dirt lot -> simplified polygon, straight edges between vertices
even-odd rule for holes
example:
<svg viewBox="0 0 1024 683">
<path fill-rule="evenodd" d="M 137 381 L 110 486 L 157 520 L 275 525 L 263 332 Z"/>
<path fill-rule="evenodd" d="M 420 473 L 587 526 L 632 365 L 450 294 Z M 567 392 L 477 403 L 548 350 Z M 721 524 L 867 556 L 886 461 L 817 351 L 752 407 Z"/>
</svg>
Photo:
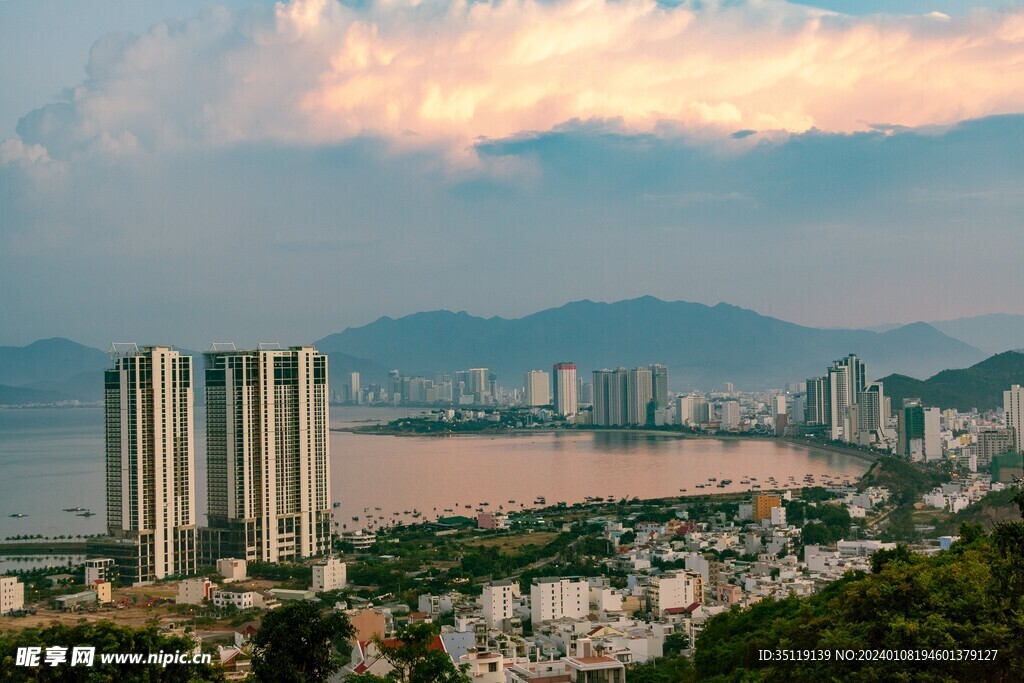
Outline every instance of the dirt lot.
<svg viewBox="0 0 1024 683">
<path fill-rule="evenodd" d="M 38 613 L 22 617 L 0 617 L 0 631 L 9 630 L 15 631 L 36 627 L 44 627 L 53 622 L 72 625 L 84 620 L 90 622 L 109 620 L 121 625 L 139 627 L 156 618 L 162 625 L 172 622 L 187 622 L 189 615 L 173 612 L 171 608 L 177 595 L 177 581 L 143 586 L 118 589 L 113 592 L 113 599 L 115 604 L 125 598 L 134 601 L 134 605 L 120 609 L 112 605 L 94 605 L 81 607 L 72 612 L 64 612 L 37 605 L 25 605 Z M 275 587 L 275 582 L 257 579 L 232 584 L 263 590 Z M 206 628 L 215 630 L 220 627 L 230 628 L 228 619 Z M 144 606 L 155 598 L 161 598 L 161 604 L 150 607 Z"/>
</svg>

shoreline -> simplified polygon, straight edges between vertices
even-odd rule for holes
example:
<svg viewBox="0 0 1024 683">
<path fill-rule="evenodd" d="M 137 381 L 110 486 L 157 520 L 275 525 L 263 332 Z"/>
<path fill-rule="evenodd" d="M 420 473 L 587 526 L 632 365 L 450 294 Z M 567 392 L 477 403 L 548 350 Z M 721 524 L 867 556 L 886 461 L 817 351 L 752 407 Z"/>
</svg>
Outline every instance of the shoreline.
<svg viewBox="0 0 1024 683">
<path fill-rule="evenodd" d="M 376 436 L 436 438 L 484 436 L 495 437 L 514 437 L 522 435 L 553 433 L 619 433 L 646 436 L 656 436 L 681 440 L 757 441 L 781 443 L 826 453 L 853 457 L 873 463 L 886 453 L 866 451 L 858 448 L 794 437 L 782 437 L 735 434 L 696 434 L 685 432 L 651 429 L 596 428 L 569 429 L 554 427 L 443 432 L 421 433 L 386 430 L 378 430 L 368 427 L 332 427 L 329 431 Z"/>
</svg>

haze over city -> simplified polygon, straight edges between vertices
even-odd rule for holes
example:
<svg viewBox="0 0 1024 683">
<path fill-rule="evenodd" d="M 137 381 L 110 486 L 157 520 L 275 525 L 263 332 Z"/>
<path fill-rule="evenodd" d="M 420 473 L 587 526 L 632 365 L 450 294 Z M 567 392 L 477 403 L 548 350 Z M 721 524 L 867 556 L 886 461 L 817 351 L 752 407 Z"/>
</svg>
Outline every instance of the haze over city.
<svg viewBox="0 0 1024 683">
<path fill-rule="evenodd" d="M 654 2 L 365 3 L 349 6 L 330 0 L 300 0 L 284 3 L 0 2 L 0 55 L 11 68 L 0 71 L 0 291 L 0 345 L 59 335 L 100 347 L 117 338 L 205 347 L 213 339 L 307 341 L 376 319 L 438 308 L 512 318 L 575 300 L 615 301 L 643 295 L 713 304 L 721 300 L 789 321 L 821 327 L 859 327 L 997 312 L 1021 313 L 1020 212 L 1024 191 L 1023 13 L 1018 3 L 907 2 L 899 5 L 906 14 L 873 14 L 891 3 Z"/>
</svg>

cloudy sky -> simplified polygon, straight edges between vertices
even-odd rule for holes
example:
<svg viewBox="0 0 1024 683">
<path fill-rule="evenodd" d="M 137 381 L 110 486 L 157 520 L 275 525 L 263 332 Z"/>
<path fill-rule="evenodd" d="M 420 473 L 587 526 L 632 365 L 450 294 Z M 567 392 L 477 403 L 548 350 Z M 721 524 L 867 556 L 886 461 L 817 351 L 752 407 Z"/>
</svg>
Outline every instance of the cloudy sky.
<svg viewBox="0 0 1024 683">
<path fill-rule="evenodd" d="M 0 0 L 0 345 L 59 335 L 102 347 L 113 339 L 205 346 L 213 340 L 305 342 L 383 316 L 444 308 L 482 315 L 517 316 L 582 298 L 611 301 L 645 294 L 712 304 L 721 300 L 806 325 L 853 327 L 1024 309 L 1024 5 L 956 0 L 823 0 L 801 4 L 772 0 L 653 2 L 649 0 L 376 1 L 296 0 L 288 2 L 109 0 Z"/>
</svg>

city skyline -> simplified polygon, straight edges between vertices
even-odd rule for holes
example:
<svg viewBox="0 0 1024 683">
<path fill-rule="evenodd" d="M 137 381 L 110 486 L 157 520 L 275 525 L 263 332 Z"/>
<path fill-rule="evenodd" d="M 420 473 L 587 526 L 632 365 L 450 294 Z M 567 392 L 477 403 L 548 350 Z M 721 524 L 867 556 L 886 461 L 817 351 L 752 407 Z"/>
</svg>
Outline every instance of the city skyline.
<svg viewBox="0 0 1024 683">
<path fill-rule="evenodd" d="M 48 3 L 0 3 L 0 40 L 9 63 L 23 65 L 0 76 L 0 286 L 7 296 L 0 317 L 3 345 L 60 335 L 94 344 L 131 333 L 158 340 L 186 328 L 196 340 L 226 329 L 237 339 L 317 337 L 377 319 L 442 308 L 511 318 L 576 299 L 615 301 L 648 294 L 669 300 L 729 303 L 803 325 L 861 327 L 999 312 L 1024 313 L 1014 294 L 1024 283 L 1015 255 L 1024 250 L 1018 215 L 1024 196 L 1024 97 L 1018 73 L 1022 52 L 1020 3 L 905 2 L 901 14 L 878 14 L 887 4 L 850 2 L 610 3 L 582 0 L 493 5 L 372 3 L 353 8 L 330 0 L 228 2 L 217 10 L 198 0 L 175 6 L 96 0 L 57 11 Z M 324 292 L 316 306 L 293 305 L 308 291 Z M 166 304 L 160 317 L 148 313 L 154 297 Z M 276 310 L 271 330 L 257 310 Z"/>
</svg>

